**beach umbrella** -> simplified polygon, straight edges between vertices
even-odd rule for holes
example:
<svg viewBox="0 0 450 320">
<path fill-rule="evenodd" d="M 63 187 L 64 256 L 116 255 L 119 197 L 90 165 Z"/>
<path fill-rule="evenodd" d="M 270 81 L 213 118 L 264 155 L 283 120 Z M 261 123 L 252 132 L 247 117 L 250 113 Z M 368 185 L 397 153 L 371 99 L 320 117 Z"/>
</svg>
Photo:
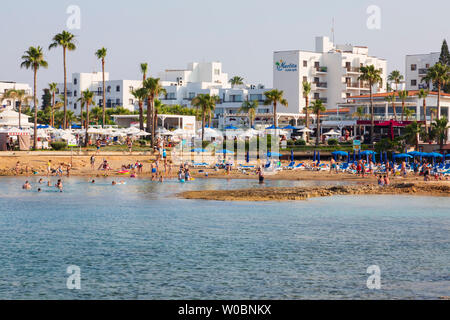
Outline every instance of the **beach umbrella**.
<svg viewBox="0 0 450 320">
<path fill-rule="evenodd" d="M 295 150 L 291 149 L 291 162 L 295 161 L 294 160 L 294 151 Z"/>
<path fill-rule="evenodd" d="M 314 151 L 313 162 L 316 162 L 316 151 Z"/>
<path fill-rule="evenodd" d="M 318 153 L 317 159 L 317 163 L 320 164 L 320 150 Z"/>
<path fill-rule="evenodd" d="M 356 151 L 354 151 L 353 154 L 353 162 L 356 162 Z"/>
<path fill-rule="evenodd" d="M 446 156 L 446 158 L 450 158 L 450 154 L 446 154 L 445 158 Z"/>
<path fill-rule="evenodd" d="M 347 162 L 349 165 L 350 161 L 350 153 L 348 153 L 347 156 Z"/>
<path fill-rule="evenodd" d="M 194 148 L 196 149 L 192 149 L 191 152 L 201 153 L 208 152 L 204 149 L 200 148 Z"/>
<path fill-rule="evenodd" d="M 267 155 L 269 158 L 272 157 L 282 157 L 282 154 L 275 152 L 268 152 Z"/>
<path fill-rule="evenodd" d="M 246 162 L 249 163 L 250 161 L 249 151 L 247 151 L 246 156 Z"/>
<path fill-rule="evenodd" d="M 227 130 L 237 130 L 238 128 L 232 125 L 228 126 L 224 129 Z"/>
<path fill-rule="evenodd" d="M 222 150 L 217 150 L 216 153 L 219 154 L 223 153 L 224 154 L 234 154 L 234 152 L 224 149 Z"/>
<path fill-rule="evenodd" d="M 282 129 L 287 130 L 293 130 L 298 129 L 296 127 L 289 125 L 287 126 L 282 128 Z"/>
<path fill-rule="evenodd" d="M 403 159 L 414 158 L 411 155 L 404 153 L 400 153 L 402 154 L 398 154 L 394 155 L 394 159 L 399 158 L 399 159 Z"/>
<path fill-rule="evenodd" d="M 267 128 L 265 129 L 267 130 L 279 130 L 283 129 L 279 127 L 275 127 L 275 125 L 273 125 Z"/>
</svg>

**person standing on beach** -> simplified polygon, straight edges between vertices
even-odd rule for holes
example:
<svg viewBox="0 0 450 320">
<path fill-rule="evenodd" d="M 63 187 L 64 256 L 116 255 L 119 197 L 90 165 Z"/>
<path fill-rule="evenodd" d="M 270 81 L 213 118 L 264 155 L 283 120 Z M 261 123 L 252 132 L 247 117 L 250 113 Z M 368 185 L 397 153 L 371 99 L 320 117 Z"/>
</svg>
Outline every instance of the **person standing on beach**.
<svg viewBox="0 0 450 320">
<path fill-rule="evenodd" d="M 95 157 L 93 154 L 90 159 L 91 170 L 95 170 Z"/>
<path fill-rule="evenodd" d="M 404 178 L 406 178 L 407 173 L 406 170 L 406 162 L 404 161 L 402 161 L 401 167 L 401 171 Z"/>
<path fill-rule="evenodd" d="M 51 174 L 52 170 L 51 166 L 52 164 L 52 160 L 48 160 L 47 165 L 47 177 Z"/>
</svg>

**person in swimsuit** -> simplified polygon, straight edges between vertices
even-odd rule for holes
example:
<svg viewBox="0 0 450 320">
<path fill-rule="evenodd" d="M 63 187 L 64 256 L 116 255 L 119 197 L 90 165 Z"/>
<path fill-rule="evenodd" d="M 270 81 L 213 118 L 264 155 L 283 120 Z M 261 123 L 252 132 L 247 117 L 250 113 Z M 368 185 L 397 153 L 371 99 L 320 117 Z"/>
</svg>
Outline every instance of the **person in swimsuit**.
<svg viewBox="0 0 450 320">
<path fill-rule="evenodd" d="M 55 184 L 56 188 L 58 188 L 60 192 L 63 192 L 63 185 L 61 179 L 59 179 L 56 185 Z"/>
</svg>

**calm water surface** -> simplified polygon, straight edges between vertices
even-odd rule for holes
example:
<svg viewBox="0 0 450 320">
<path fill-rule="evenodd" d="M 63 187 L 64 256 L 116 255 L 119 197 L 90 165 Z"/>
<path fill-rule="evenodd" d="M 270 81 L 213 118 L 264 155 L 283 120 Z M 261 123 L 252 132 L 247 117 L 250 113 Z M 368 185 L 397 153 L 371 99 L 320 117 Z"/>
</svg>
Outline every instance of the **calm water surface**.
<svg viewBox="0 0 450 320">
<path fill-rule="evenodd" d="M 161 184 L 144 180 L 127 180 L 127 185 L 111 186 L 111 179 L 99 179 L 94 186 L 87 179 L 73 178 L 64 180 L 65 189 L 62 194 L 44 186 L 42 193 L 21 190 L 24 179 L 0 178 L 0 299 L 302 299 L 407 299 L 412 298 L 431 299 L 450 294 L 450 198 L 433 197 L 377 196 L 355 196 L 323 198 L 300 202 L 267 203 L 198 201 L 178 199 L 174 194 L 186 190 L 223 189 L 250 187 L 261 188 L 254 180 L 198 180 L 185 185 L 171 181 Z M 66 288 L 66 268 L 70 265 L 80 266 L 82 276 L 81 291 L 71 291 Z M 382 290 L 368 291 L 366 268 L 371 265 L 380 265 Z M 296 186 L 324 184 L 329 182 L 268 181 L 266 186 Z M 35 190 L 37 179 L 29 178 Z"/>
</svg>

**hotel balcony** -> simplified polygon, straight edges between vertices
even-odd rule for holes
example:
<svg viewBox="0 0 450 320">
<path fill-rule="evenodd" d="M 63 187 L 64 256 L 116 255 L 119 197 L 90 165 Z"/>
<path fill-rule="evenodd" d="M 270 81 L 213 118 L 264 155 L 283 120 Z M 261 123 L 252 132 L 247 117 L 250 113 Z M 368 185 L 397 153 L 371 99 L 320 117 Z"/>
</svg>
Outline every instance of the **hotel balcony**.
<svg viewBox="0 0 450 320">
<path fill-rule="evenodd" d="M 344 69 L 345 69 L 347 73 L 355 73 L 360 74 L 360 68 L 358 67 L 344 67 Z"/>
<path fill-rule="evenodd" d="M 327 102 L 327 98 L 321 97 L 320 98 L 316 98 L 313 100 L 320 101 L 318 100 L 322 101 L 323 104 L 326 104 Z"/>
<path fill-rule="evenodd" d="M 348 82 L 344 82 L 344 85 L 346 85 L 346 88 L 352 90 L 366 90 L 370 89 L 370 86 L 368 84 L 364 84 L 357 82 L 351 82 L 353 83 Z"/>
<path fill-rule="evenodd" d="M 313 86 L 314 84 L 313 89 L 318 90 L 326 90 L 327 88 L 327 82 L 315 82 L 314 81 Z"/>
<path fill-rule="evenodd" d="M 314 66 L 315 72 L 315 73 L 320 74 L 326 74 L 328 72 L 328 68 L 325 66 L 316 66 L 315 68 Z"/>
<path fill-rule="evenodd" d="M 420 68 L 418 72 L 419 75 L 425 75 L 427 74 L 429 69 L 427 68 Z"/>
</svg>

